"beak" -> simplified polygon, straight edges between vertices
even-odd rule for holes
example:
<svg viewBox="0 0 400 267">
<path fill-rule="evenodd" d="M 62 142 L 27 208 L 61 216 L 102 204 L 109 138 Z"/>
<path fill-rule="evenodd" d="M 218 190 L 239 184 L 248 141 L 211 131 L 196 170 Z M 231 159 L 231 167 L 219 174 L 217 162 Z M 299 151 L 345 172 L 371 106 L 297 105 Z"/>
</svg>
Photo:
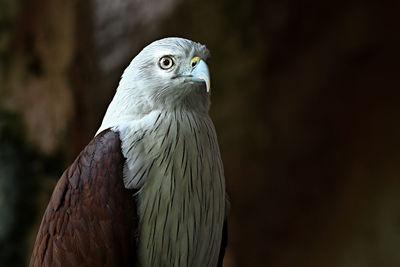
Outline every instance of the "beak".
<svg viewBox="0 0 400 267">
<path fill-rule="evenodd" d="M 210 91 L 210 76 L 207 64 L 202 60 L 198 57 L 194 57 L 192 60 L 191 64 L 195 63 L 194 67 L 192 67 L 191 71 L 188 73 L 183 74 L 179 74 L 172 78 L 176 78 L 185 77 L 186 81 L 203 82 L 205 83 L 207 92 L 208 94 Z"/>
<path fill-rule="evenodd" d="M 200 82 L 204 82 L 206 85 L 207 93 L 211 92 L 210 91 L 210 77 L 209 70 L 207 65 L 204 61 L 200 59 L 198 63 L 196 65 L 192 70 L 190 74 L 192 82 L 193 81 Z"/>
</svg>

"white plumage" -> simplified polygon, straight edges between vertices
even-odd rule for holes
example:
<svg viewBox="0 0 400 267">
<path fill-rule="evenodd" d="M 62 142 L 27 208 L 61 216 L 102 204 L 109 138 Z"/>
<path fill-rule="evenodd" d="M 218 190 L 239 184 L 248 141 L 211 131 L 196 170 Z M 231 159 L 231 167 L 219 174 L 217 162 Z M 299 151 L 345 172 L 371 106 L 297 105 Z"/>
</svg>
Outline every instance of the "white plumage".
<svg viewBox="0 0 400 267">
<path fill-rule="evenodd" d="M 214 127 L 208 113 L 210 103 L 208 90 L 209 82 L 208 69 L 199 72 L 200 67 L 196 70 L 197 62 L 194 58 L 199 58 L 203 69 L 210 52 L 204 46 L 182 38 L 166 38 L 152 43 L 141 51 L 132 61 L 124 73 L 116 93 L 107 111 L 98 133 L 105 129 L 110 128 L 119 132 L 122 143 L 122 152 L 126 159 L 124 170 L 124 187 L 138 190 L 136 196 L 138 204 L 139 226 L 139 259 L 141 266 L 216 266 L 221 245 L 222 229 L 225 218 L 225 185 L 223 168 Z M 173 67 L 166 69 L 160 68 L 160 59 L 166 56 L 173 61 Z"/>
</svg>

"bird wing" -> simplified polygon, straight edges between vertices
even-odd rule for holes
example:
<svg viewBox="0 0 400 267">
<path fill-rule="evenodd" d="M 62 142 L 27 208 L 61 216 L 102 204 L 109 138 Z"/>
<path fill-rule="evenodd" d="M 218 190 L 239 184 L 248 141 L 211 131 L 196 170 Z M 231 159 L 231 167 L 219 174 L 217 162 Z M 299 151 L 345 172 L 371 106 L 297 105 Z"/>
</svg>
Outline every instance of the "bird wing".
<svg viewBox="0 0 400 267">
<path fill-rule="evenodd" d="M 31 266 L 134 266 L 136 261 L 136 245 L 138 232 L 136 203 L 133 197 L 133 192 L 124 188 L 123 181 L 123 167 L 125 160 L 121 152 L 121 148 L 119 134 L 110 130 L 105 130 L 99 134 L 90 142 L 73 163 L 63 174 L 57 184 L 45 213 L 38 233 L 30 263 Z"/>
</svg>

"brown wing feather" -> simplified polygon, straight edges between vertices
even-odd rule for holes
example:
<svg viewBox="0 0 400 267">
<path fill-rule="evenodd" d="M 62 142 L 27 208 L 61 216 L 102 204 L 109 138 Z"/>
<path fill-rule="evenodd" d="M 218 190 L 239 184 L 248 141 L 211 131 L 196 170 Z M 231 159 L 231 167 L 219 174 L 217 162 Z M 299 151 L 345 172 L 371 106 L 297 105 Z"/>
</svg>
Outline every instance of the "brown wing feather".
<svg viewBox="0 0 400 267">
<path fill-rule="evenodd" d="M 90 144 L 83 150 L 74 162 L 64 173 L 58 182 L 45 213 L 38 233 L 30 263 L 31 266 L 134 266 L 136 261 L 137 219 L 136 203 L 132 196 L 133 192 L 126 190 L 123 184 L 123 165 L 125 160 L 121 152 L 119 134 L 109 130 L 105 130 L 94 138 Z"/>
</svg>

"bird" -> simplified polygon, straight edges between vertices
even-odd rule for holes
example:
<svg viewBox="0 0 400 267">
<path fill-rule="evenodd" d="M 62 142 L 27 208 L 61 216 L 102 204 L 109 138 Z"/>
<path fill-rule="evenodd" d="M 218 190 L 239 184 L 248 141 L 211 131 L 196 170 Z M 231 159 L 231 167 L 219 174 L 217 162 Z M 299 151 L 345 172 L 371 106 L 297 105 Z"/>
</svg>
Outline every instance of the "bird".
<svg viewBox="0 0 400 267">
<path fill-rule="evenodd" d="M 142 49 L 124 71 L 114 96 L 107 109 L 100 127 L 94 137 L 62 175 L 56 185 L 40 224 L 29 266 L 222 266 L 227 244 L 227 216 L 229 203 L 227 197 L 223 165 L 215 128 L 209 115 L 211 87 L 209 70 L 207 62 L 211 54 L 205 45 L 179 37 L 168 37 L 153 42 Z"/>
</svg>

